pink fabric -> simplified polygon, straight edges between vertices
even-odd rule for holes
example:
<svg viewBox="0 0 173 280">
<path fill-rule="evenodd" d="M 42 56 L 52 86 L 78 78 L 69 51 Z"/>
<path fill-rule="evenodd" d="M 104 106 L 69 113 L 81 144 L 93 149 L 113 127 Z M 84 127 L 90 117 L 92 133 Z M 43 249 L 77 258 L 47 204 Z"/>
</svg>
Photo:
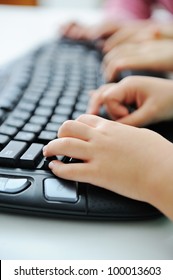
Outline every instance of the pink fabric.
<svg viewBox="0 0 173 280">
<path fill-rule="evenodd" d="M 123 19 L 121 20 L 128 19 L 146 19 L 150 17 L 152 13 L 153 8 L 155 5 L 159 5 L 164 8 L 168 11 L 173 14 L 173 0 L 107 0 L 105 4 L 106 11 L 107 11 L 109 16 L 114 18 L 116 20 Z"/>
<path fill-rule="evenodd" d="M 173 1 L 171 0 L 159 0 L 161 1 L 157 1 L 162 4 L 162 6 L 166 8 L 169 12 L 173 14 Z"/>
</svg>

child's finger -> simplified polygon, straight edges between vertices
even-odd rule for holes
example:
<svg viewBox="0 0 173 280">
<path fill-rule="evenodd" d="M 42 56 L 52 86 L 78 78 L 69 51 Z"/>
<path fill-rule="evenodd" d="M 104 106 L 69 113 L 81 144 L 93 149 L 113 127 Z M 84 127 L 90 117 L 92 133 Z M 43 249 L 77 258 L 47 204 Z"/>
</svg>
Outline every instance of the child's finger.
<svg viewBox="0 0 173 280">
<path fill-rule="evenodd" d="M 58 135 L 59 138 L 66 137 L 72 137 L 77 138 L 82 140 L 87 141 L 91 138 L 91 131 L 89 126 L 85 124 L 75 120 L 69 120 L 65 122 L 64 122 L 62 126 L 59 128 Z"/>
<path fill-rule="evenodd" d="M 94 91 L 93 92 L 91 96 L 90 103 L 89 101 L 87 112 L 89 114 L 94 114 L 98 115 L 99 114 L 99 110 L 101 106 L 105 103 L 106 99 L 109 97 L 109 93 L 112 93 L 116 85 L 111 83 L 104 86 L 101 86 L 98 90 Z"/>
<path fill-rule="evenodd" d="M 107 111 L 109 115 L 113 120 L 117 120 L 117 118 L 124 117 L 128 115 L 129 113 L 128 108 L 124 105 L 118 102 L 116 102 L 109 100 L 111 101 L 107 103 L 106 108 Z"/>
<path fill-rule="evenodd" d="M 52 161 L 51 163 L 50 161 L 49 167 L 51 170 L 55 175 L 64 179 L 70 180 L 83 182 L 87 182 L 91 176 L 91 171 L 89 171 L 89 164 L 87 163 L 70 163 L 66 164 L 60 161 Z"/>
<path fill-rule="evenodd" d="M 43 154 L 45 157 L 49 157 L 57 155 L 63 155 L 69 157 L 77 158 L 83 160 L 87 160 L 90 158 L 91 154 L 90 147 L 89 143 L 78 139 L 68 137 L 66 138 L 67 137 L 53 140 L 46 145 L 43 150 Z"/>
<path fill-rule="evenodd" d="M 77 121 L 81 122 L 90 126 L 93 128 L 96 128 L 98 125 L 104 121 L 107 121 L 102 118 L 98 116 L 94 115 L 86 114 L 84 114 L 82 115 L 77 118 Z"/>
<path fill-rule="evenodd" d="M 129 125 L 140 127 L 144 126 L 152 122 L 153 121 L 150 115 L 150 110 L 149 112 L 148 107 L 147 105 L 143 105 L 138 109 L 133 112 L 134 113 L 129 114 L 126 116 L 117 120 L 118 122 Z"/>
</svg>

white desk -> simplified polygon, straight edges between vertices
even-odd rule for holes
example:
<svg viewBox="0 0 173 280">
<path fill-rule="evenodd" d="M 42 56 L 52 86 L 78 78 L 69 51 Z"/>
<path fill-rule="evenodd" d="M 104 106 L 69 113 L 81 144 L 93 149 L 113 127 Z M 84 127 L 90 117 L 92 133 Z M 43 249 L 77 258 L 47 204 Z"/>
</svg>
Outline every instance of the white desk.
<svg viewBox="0 0 173 280">
<path fill-rule="evenodd" d="M 110 259 L 114 260 L 119 259 L 173 259 L 173 223 L 164 217 L 159 219 L 139 222 L 123 222 L 81 221 L 54 219 L 43 218 L 0 213 L 0 259 L 58 259 Z M 0 65 L 20 55 L 35 46 L 55 35 L 57 28 L 60 23 L 69 19 L 78 18 L 84 20 L 88 18 L 94 22 L 102 17 L 94 12 L 80 11 L 75 12 L 71 11 L 60 11 L 42 8 L 11 8 L 3 6 L 0 9 L 0 36 L 1 40 L 0 47 Z"/>
</svg>

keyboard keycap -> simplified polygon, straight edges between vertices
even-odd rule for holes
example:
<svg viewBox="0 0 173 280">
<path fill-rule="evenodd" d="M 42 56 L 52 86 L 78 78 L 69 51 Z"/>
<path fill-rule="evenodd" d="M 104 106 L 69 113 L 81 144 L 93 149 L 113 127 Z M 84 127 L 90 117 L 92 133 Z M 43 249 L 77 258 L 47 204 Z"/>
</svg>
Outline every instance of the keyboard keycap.
<svg viewBox="0 0 173 280">
<path fill-rule="evenodd" d="M 2 125 L 1 125 L 0 129 L 0 133 L 10 136 L 14 136 L 17 132 L 18 131 L 16 127 L 12 127 L 4 124 Z"/>
<path fill-rule="evenodd" d="M 21 178 L 14 178 L 4 177 L 0 177 L 0 192 L 13 194 L 16 193 L 23 191 L 25 189 L 30 186 L 31 183 L 27 180 L 29 179 Z"/>
<path fill-rule="evenodd" d="M 34 143 L 26 150 L 26 151 L 22 156 L 20 159 L 20 165 L 25 168 L 35 168 L 38 164 L 42 158 L 43 157 L 42 152 L 43 146 L 45 145 Z"/>
<path fill-rule="evenodd" d="M 69 181 L 64 180 L 55 178 L 46 178 L 44 182 L 44 192 L 46 199 L 50 201 L 65 202 L 69 202 L 74 203 L 78 201 L 77 187 L 75 182 Z"/>
<path fill-rule="evenodd" d="M 49 123 L 48 123 L 45 129 L 48 131 L 52 131 L 57 133 L 59 128 L 61 125 L 61 124 L 51 122 Z"/>
<path fill-rule="evenodd" d="M 55 139 L 57 134 L 56 132 L 43 130 L 40 134 L 38 138 L 38 140 L 42 141 L 43 143 L 53 140 L 51 139 Z"/>
<path fill-rule="evenodd" d="M 0 109 L 0 122 L 3 120 L 5 112 L 4 110 Z"/>
<path fill-rule="evenodd" d="M 11 140 L 0 153 L 0 165 L 11 166 L 18 166 L 19 158 L 20 156 L 26 148 L 27 144 L 26 142 L 14 141 L 13 139 L 12 142 Z"/>
<path fill-rule="evenodd" d="M 58 123 L 56 124 L 61 124 L 67 120 L 68 120 L 68 116 L 65 115 L 55 114 L 51 117 L 51 122 Z"/>
<path fill-rule="evenodd" d="M 23 128 L 22 130 L 25 131 L 29 132 L 38 133 L 41 131 L 42 127 L 41 125 L 32 123 L 27 123 Z"/>
<path fill-rule="evenodd" d="M 21 119 L 10 117 L 5 121 L 5 125 L 6 124 L 13 127 L 20 128 L 24 125 L 24 121 Z"/>
<path fill-rule="evenodd" d="M 13 106 L 12 102 L 10 100 L 6 99 L 2 99 L 1 101 L 0 99 L 0 108 L 6 110 L 11 110 Z"/>
<path fill-rule="evenodd" d="M 39 107 L 35 110 L 35 115 L 43 116 L 50 117 L 52 114 L 52 109 L 48 107 L 41 106 Z"/>
<path fill-rule="evenodd" d="M 34 140 L 35 136 L 35 134 L 31 132 L 20 131 L 15 137 L 14 139 L 17 140 L 25 141 L 29 142 Z"/>
<path fill-rule="evenodd" d="M 18 109 L 15 109 L 11 115 L 11 117 L 13 117 L 24 120 L 24 121 L 28 121 L 26 120 L 29 119 L 30 115 L 30 112 L 22 110 L 21 110 L 17 108 Z"/>
<path fill-rule="evenodd" d="M 31 117 L 30 122 L 36 124 L 42 125 L 46 125 L 48 120 L 48 118 L 44 116 L 35 115 Z"/>
<path fill-rule="evenodd" d="M 6 135 L 0 134 L 0 146 L 4 146 L 6 144 L 10 141 L 10 137 Z"/>
</svg>

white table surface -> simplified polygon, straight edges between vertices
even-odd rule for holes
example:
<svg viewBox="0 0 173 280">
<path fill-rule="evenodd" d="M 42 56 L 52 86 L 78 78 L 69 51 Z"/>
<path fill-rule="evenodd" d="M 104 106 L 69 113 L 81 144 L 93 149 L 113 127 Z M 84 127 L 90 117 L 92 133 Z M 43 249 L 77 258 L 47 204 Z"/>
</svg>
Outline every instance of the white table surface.
<svg viewBox="0 0 173 280">
<path fill-rule="evenodd" d="M 83 221 L 56 219 L 44 218 L 0 213 L 0 259 L 25 259 L 38 259 L 42 260 L 55 259 L 59 260 L 68 259 L 85 259 L 89 260 L 94 259 L 100 260 L 108 259 L 112 260 L 129 259 L 173 259 L 173 223 L 164 217 L 158 219 L 146 221 L 128 222 Z M 84 21 L 96 22 L 102 18 L 102 13 L 90 10 L 80 11 L 76 11 L 58 10 L 49 8 L 25 8 L 0 6 L 0 66 L 23 54 L 32 48 L 49 39 L 54 38 L 56 33 L 58 34 L 58 26 L 67 20 L 76 19 Z"/>
</svg>

